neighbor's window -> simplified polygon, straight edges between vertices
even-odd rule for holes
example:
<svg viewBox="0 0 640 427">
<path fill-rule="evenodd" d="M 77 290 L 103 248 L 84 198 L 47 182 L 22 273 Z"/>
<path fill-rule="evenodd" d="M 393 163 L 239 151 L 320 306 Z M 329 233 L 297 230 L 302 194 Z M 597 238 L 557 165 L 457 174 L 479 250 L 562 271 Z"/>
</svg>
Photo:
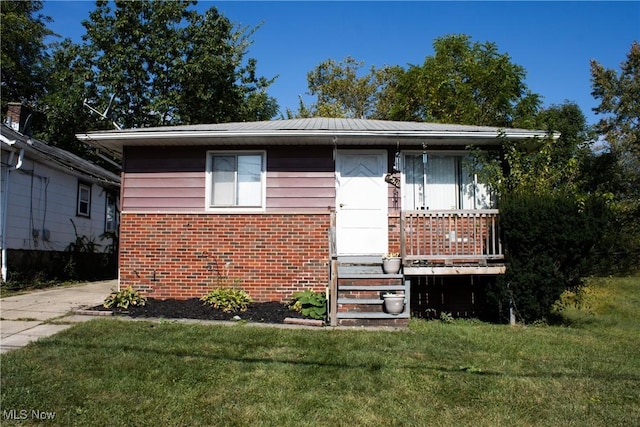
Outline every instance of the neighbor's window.
<svg viewBox="0 0 640 427">
<path fill-rule="evenodd" d="M 116 197 L 110 193 L 106 193 L 106 201 L 105 224 L 105 232 L 116 232 L 118 225 L 118 215 Z"/>
<path fill-rule="evenodd" d="M 90 217 L 91 207 L 91 184 L 86 183 L 82 182 L 78 182 L 77 201 L 77 216 Z"/>
<path fill-rule="evenodd" d="M 265 166 L 265 153 L 248 152 L 228 153 L 210 152 L 207 161 L 207 204 L 209 208 L 264 208 Z"/>
<path fill-rule="evenodd" d="M 494 200 L 487 186 L 479 181 L 477 176 L 469 170 L 465 155 L 437 154 L 433 153 L 421 154 L 405 154 L 403 173 L 404 177 L 403 200 L 403 208 L 409 210 L 422 210 L 489 209 L 494 207 Z"/>
</svg>

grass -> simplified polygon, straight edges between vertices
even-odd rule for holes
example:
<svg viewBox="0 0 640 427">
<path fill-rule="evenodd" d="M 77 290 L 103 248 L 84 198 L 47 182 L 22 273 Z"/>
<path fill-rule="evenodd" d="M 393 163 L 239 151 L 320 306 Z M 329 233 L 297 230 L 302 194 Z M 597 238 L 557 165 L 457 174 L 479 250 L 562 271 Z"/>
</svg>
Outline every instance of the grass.
<svg viewBox="0 0 640 427">
<path fill-rule="evenodd" d="M 173 322 L 150 323 L 102 319 L 78 325 L 59 334 L 1 356 L 3 425 L 34 425 L 41 422 L 31 416 L 31 410 L 57 413 L 52 425 L 221 426 L 619 426 L 640 425 L 640 313 L 640 276 L 622 279 L 593 279 L 581 298 L 566 298 L 563 314 L 564 326 L 503 326 L 471 321 L 414 321 L 406 332 L 350 330 L 288 330 L 247 325 L 223 326 L 186 325 Z M 7 420 L 11 408 L 28 414 L 25 421 Z"/>
</svg>

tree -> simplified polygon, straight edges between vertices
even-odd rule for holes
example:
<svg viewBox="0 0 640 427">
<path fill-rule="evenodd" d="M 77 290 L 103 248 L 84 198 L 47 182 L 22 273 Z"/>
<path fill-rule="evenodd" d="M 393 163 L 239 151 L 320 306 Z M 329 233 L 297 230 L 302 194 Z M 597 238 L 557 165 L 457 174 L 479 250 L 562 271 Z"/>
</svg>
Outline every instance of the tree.
<svg viewBox="0 0 640 427">
<path fill-rule="evenodd" d="M 425 121 L 506 127 L 530 127 L 540 104 L 540 97 L 528 90 L 524 82 L 526 73 L 523 67 L 512 63 L 508 54 L 500 54 L 495 43 L 472 43 L 468 35 L 448 35 L 436 39 L 433 43 L 435 54 L 427 57 L 422 65 L 412 65 L 398 76 L 394 106 L 391 111 L 391 118 L 395 120 Z"/>
<path fill-rule="evenodd" d="M 41 97 L 37 104 L 38 110 L 43 113 L 44 119 L 34 122 L 35 128 L 35 136 L 52 144 L 92 160 L 88 146 L 78 143 L 75 137 L 75 133 L 101 129 L 113 128 L 111 122 L 100 120 L 97 116 L 92 116 L 89 110 L 83 106 L 83 98 L 98 99 L 98 94 L 93 86 L 89 84 L 90 74 L 86 71 L 92 67 L 83 56 L 83 46 L 75 44 L 68 38 L 60 42 L 54 44 L 51 55 L 48 59 L 48 66 L 49 72 L 46 94 Z M 103 109 L 106 105 L 95 105 Z"/>
<path fill-rule="evenodd" d="M 504 307 L 513 301 L 521 318 L 528 322 L 549 316 L 554 303 L 566 289 L 577 290 L 582 284 L 582 277 L 601 271 L 599 267 L 611 263 L 612 258 L 607 256 L 610 238 L 607 238 L 612 217 L 607 198 L 600 193 L 588 191 L 593 153 L 591 149 L 594 136 L 587 125 L 584 114 L 574 102 L 566 102 L 540 111 L 532 120 L 537 128 L 547 130 L 550 136 L 520 143 L 505 142 L 498 153 L 477 152 L 476 157 L 482 166 L 479 172 L 488 175 L 488 181 L 500 196 L 500 224 L 508 267 L 506 274 L 490 286 L 489 294 Z"/>
<path fill-rule="evenodd" d="M 11 101 L 32 103 L 44 93 L 47 71 L 44 60 L 47 58 L 45 37 L 55 34 L 45 26 L 52 18 L 37 13 L 42 9 L 42 1 L 1 1 L 0 6 L 0 11 L 2 26 L 2 36 L 0 66 L 1 73 L 0 94 L 2 113 L 6 112 L 6 104 Z"/>
<path fill-rule="evenodd" d="M 595 60 L 591 61 L 592 96 L 601 103 L 593 109 L 596 114 L 605 116 L 599 120 L 597 126 L 598 130 L 608 143 L 609 150 L 617 162 L 622 179 L 626 184 L 623 192 L 617 195 L 621 198 L 635 200 L 640 199 L 640 44 L 634 41 L 625 61 L 621 63 L 621 69 L 619 74 L 614 70 L 605 68 Z"/>
<path fill-rule="evenodd" d="M 550 134 L 555 134 L 556 138 L 547 141 L 547 145 L 537 154 L 546 155 L 545 162 L 545 170 L 534 172 L 544 180 L 550 189 L 561 189 L 577 195 L 584 190 L 584 182 L 589 173 L 584 167 L 593 154 L 591 149 L 596 137 L 587 124 L 586 117 L 580 108 L 575 102 L 566 101 L 561 105 L 553 105 L 538 112 L 532 122 L 536 129 L 546 130 Z"/>
<path fill-rule="evenodd" d="M 107 105 L 111 95 L 115 95 L 112 112 L 117 123 L 125 128 L 269 119 L 275 115 L 278 107 L 274 99 L 265 93 L 272 81 L 256 75 L 256 60 L 245 58 L 253 31 L 236 27 L 213 6 L 202 15 L 190 8 L 196 1 L 158 2 L 98 1 L 88 20 L 83 22 L 86 29 L 83 46 L 62 45 L 68 52 L 59 55 L 59 59 L 85 68 L 76 70 L 84 79 L 84 96 L 78 97 L 78 92 L 69 93 L 76 99 L 67 101 L 64 87 L 58 87 L 56 96 L 60 102 L 80 104 L 85 97 L 95 107 Z"/>
<path fill-rule="evenodd" d="M 514 192 L 534 194 L 543 197 L 560 192 L 576 196 L 583 194 L 588 173 L 585 169 L 592 155 L 591 146 L 594 136 L 587 125 L 585 116 L 577 105 L 566 100 L 563 104 L 551 106 L 538 112 L 530 121 L 536 129 L 545 130 L 549 134 L 545 137 L 525 140 L 518 142 L 504 141 L 499 149 L 494 151 L 471 149 L 477 168 L 477 172 L 492 188 L 499 195 L 506 195 Z"/>
<path fill-rule="evenodd" d="M 606 239 L 608 243 L 603 252 L 610 264 L 623 266 L 628 270 L 638 269 L 640 265 L 640 201 L 640 44 L 636 41 L 632 45 L 625 61 L 620 64 L 620 73 L 610 69 L 606 69 L 596 61 L 591 62 L 592 96 L 601 103 L 593 110 L 602 117 L 596 126 L 598 131 L 607 143 L 606 149 L 593 158 L 589 169 L 591 188 L 600 193 L 607 195 L 612 199 L 611 206 L 614 216 Z"/>
<path fill-rule="evenodd" d="M 363 61 L 358 61 L 351 57 L 347 57 L 339 62 L 329 59 L 322 62 L 306 75 L 310 94 L 317 96 L 317 101 L 309 108 L 301 104 L 297 116 L 310 116 L 360 118 L 380 118 L 379 109 L 385 89 L 396 67 L 385 66 L 379 69 L 371 67 L 368 73 L 361 75 L 361 70 L 364 65 Z"/>
</svg>

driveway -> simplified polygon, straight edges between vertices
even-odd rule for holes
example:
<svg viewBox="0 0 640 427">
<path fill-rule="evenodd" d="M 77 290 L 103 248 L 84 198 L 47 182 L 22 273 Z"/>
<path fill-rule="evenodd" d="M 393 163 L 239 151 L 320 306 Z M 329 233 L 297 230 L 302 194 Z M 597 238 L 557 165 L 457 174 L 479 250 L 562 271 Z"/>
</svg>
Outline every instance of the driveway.
<svg viewBox="0 0 640 427">
<path fill-rule="evenodd" d="M 91 282 L 75 286 L 37 291 L 15 296 L 0 299 L 0 353 L 25 346 L 30 342 L 44 336 L 49 336 L 68 328 L 77 322 L 95 319 L 93 316 L 69 315 L 73 311 L 85 307 L 91 307 L 101 304 L 111 291 L 117 287 L 117 279 L 107 281 Z M 50 323 L 55 319 L 56 323 Z"/>
</svg>

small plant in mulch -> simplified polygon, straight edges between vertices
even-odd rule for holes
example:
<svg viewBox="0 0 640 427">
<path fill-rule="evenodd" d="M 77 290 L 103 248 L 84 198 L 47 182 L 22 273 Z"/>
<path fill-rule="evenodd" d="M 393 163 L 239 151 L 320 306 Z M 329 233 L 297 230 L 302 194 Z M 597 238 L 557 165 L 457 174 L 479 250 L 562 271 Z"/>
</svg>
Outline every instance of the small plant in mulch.
<svg viewBox="0 0 640 427">
<path fill-rule="evenodd" d="M 103 304 L 104 307 L 109 309 L 116 308 L 127 309 L 130 307 L 143 307 L 146 303 L 146 298 L 140 292 L 135 290 L 131 287 L 127 287 L 127 288 L 117 291 L 112 292 L 105 300 Z"/>
<path fill-rule="evenodd" d="M 252 299 L 248 293 L 240 289 L 230 288 L 218 288 L 214 289 L 204 296 L 200 298 L 200 300 L 216 309 L 218 309 L 225 313 L 238 312 L 242 312 L 246 311 L 248 306 L 252 301 Z"/>
<path fill-rule="evenodd" d="M 293 302 L 288 306 L 292 310 L 298 312 L 307 317 L 319 320 L 323 320 L 325 318 L 327 310 L 326 297 L 325 293 L 321 293 L 310 290 L 304 290 L 293 294 Z"/>
</svg>

